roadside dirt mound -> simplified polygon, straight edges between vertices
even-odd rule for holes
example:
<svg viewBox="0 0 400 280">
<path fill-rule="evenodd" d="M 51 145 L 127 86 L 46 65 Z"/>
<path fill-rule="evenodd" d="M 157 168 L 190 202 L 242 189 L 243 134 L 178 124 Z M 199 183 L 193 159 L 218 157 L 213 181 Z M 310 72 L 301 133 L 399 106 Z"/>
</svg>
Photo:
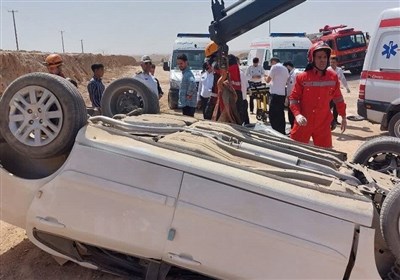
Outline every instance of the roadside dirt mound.
<svg viewBox="0 0 400 280">
<path fill-rule="evenodd" d="M 139 65 L 134 57 L 121 55 L 116 55 L 104 56 L 100 54 L 62 54 L 64 64 L 63 68 L 65 75 L 81 83 L 91 79 L 92 73 L 90 66 L 94 63 L 103 63 L 107 69 L 112 69 L 127 66 L 134 66 Z M 1 95 L 9 84 L 18 77 L 31 72 L 47 72 L 46 68 L 42 63 L 48 54 L 49 53 L 33 52 L 0 51 L 0 59 L 1 63 L 0 72 L 0 93 Z"/>
</svg>

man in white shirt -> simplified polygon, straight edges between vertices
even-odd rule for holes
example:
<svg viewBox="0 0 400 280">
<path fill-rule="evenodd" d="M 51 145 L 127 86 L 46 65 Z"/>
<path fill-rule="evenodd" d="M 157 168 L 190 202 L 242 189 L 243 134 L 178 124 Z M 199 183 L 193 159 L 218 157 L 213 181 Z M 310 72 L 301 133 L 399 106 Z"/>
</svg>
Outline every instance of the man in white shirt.
<svg viewBox="0 0 400 280">
<path fill-rule="evenodd" d="M 206 107 L 212 94 L 212 90 L 214 82 L 214 70 L 212 66 L 207 60 L 203 65 L 203 71 L 201 75 L 200 82 L 198 87 L 197 100 L 198 103 L 201 103 L 201 107 L 203 114 L 203 118 L 206 119 L 211 119 L 211 116 L 207 116 L 206 111 Z"/>
<path fill-rule="evenodd" d="M 263 82 L 263 79 L 265 75 L 265 71 L 261 65 L 259 65 L 259 58 L 255 57 L 254 59 L 253 57 L 253 65 L 250 65 L 247 69 L 245 74 L 248 79 L 249 84 L 250 83 L 256 83 Z M 251 114 L 253 114 L 254 108 L 254 97 L 250 95 L 250 110 Z"/>
<path fill-rule="evenodd" d="M 289 77 L 287 81 L 286 88 L 286 98 L 288 99 L 294 87 L 296 79 L 297 74 L 299 73 L 298 69 L 296 69 L 291 61 L 287 61 L 283 63 L 283 67 L 284 66 L 288 69 L 289 73 Z M 292 129 L 294 125 L 295 116 L 294 118 L 294 116 L 289 107 L 288 110 L 288 119 Z"/>
<path fill-rule="evenodd" d="M 347 91 L 347 93 L 350 93 L 350 90 L 346 79 L 344 75 L 344 70 L 343 72 L 342 68 L 337 66 L 337 61 L 336 56 L 331 56 L 330 59 L 330 66 L 326 69 L 335 71 L 343 87 L 345 87 Z"/>
<path fill-rule="evenodd" d="M 150 73 L 152 64 L 151 58 L 147 55 L 143 55 L 141 59 L 141 65 L 142 71 L 137 72 L 134 78 L 139 80 L 142 82 L 159 98 L 158 91 L 157 81 L 155 79 Z"/>
<path fill-rule="evenodd" d="M 279 58 L 273 57 L 270 60 L 271 68 L 267 77 L 266 78 L 266 83 L 271 83 L 270 86 L 269 119 L 270 119 L 271 127 L 275 130 L 285 135 L 285 127 L 286 127 L 284 111 L 284 106 L 286 95 L 286 84 L 289 77 L 289 73 L 286 67 L 281 64 Z"/>
<path fill-rule="evenodd" d="M 346 88 L 347 93 L 350 93 L 350 90 L 342 68 L 337 66 L 337 62 L 336 55 L 335 57 L 334 55 L 330 57 L 330 66 L 326 69 L 329 70 L 334 71 L 337 75 L 342 85 L 342 86 Z M 335 129 L 337 125 L 340 125 L 340 121 L 339 123 L 337 119 L 338 117 L 338 113 L 335 106 L 334 101 L 330 103 L 331 108 L 333 111 L 333 119 L 331 125 L 331 130 Z"/>
</svg>

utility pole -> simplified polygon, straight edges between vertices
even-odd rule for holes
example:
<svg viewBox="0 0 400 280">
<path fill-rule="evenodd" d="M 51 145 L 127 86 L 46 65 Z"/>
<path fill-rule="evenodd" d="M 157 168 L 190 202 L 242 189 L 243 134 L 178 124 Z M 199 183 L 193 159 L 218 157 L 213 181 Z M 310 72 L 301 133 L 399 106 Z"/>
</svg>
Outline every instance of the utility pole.
<svg viewBox="0 0 400 280">
<path fill-rule="evenodd" d="M 84 52 L 83 43 L 83 39 L 79 40 L 81 41 L 81 50 L 83 54 Z"/>
<path fill-rule="evenodd" d="M 13 17 L 13 21 L 15 34 L 16 44 L 17 51 L 19 51 L 19 47 L 18 42 L 17 32 L 15 18 L 15 13 L 19 11 L 16 10 L 12 10 L 7 12 L 11 12 Z"/>
<path fill-rule="evenodd" d="M 60 31 L 61 34 L 62 46 L 63 53 L 65 53 L 64 43 L 63 34 L 65 31 Z"/>
</svg>

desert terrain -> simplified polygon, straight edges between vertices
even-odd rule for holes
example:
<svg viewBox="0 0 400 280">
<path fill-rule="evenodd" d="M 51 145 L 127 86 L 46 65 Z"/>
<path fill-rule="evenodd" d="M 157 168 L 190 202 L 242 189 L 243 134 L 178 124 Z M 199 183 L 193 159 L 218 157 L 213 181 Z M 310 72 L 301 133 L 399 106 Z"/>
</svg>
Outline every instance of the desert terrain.
<svg viewBox="0 0 400 280">
<path fill-rule="evenodd" d="M 0 221 L 0 280 L 23 279 L 122 279 L 122 278 L 108 274 L 84 268 L 72 263 L 67 263 L 61 267 L 49 254 L 42 251 L 31 243 L 27 238 L 24 230 Z M 379 125 L 374 125 L 366 121 L 348 121 L 348 126 L 347 131 L 341 134 L 338 127 L 333 133 L 333 142 L 334 148 L 347 153 L 350 160 L 359 146 L 367 140 L 382 135 L 388 135 L 379 130 Z M 133 59 L 124 65 L 106 65 L 106 70 L 104 80 L 106 85 L 119 78 L 123 77 L 132 76 L 140 67 Z M 358 85 L 359 81 L 358 77 L 346 73 L 346 77 L 350 85 L 351 93 L 343 93 L 347 106 L 347 115 L 356 115 L 357 109 Z M 167 100 L 169 72 L 164 72 L 160 63 L 156 70 L 156 77 L 159 79 L 165 95 L 160 101 L 161 105 L 161 111 L 165 113 L 180 114 L 180 111 L 169 110 Z M 86 76 L 79 73 L 79 89 L 89 106 L 86 86 L 91 74 L 86 70 Z M 251 115 L 253 123 L 256 121 L 254 115 Z M 201 114 L 196 113 L 196 117 L 201 118 Z M 19 71 L 18 75 L 24 74 Z M 33 70 L 29 69 L 26 72 Z"/>
</svg>

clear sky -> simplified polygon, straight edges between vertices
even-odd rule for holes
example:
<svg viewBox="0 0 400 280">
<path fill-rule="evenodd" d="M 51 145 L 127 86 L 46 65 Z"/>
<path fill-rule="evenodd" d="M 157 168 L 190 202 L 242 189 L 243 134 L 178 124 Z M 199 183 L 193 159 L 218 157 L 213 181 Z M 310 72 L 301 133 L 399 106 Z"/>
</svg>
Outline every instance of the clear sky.
<svg viewBox="0 0 400 280">
<path fill-rule="evenodd" d="M 85 52 L 112 54 L 127 54 L 131 55 L 152 54 L 166 54 L 170 52 L 177 33 L 182 32 L 208 33 L 208 27 L 212 19 L 211 0 L 122 0 L 110 1 L 66 0 L 62 1 L 54 0 L 43 1 L 27 0 L 0 0 L 1 18 L 0 33 L 0 49 L 7 50 L 15 50 L 16 48 L 11 10 L 19 10 L 15 14 L 19 46 L 21 50 L 33 50 L 53 52 L 61 52 L 62 48 L 60 31 L 65 31 L 63 34 L 66 52 L 80 52 L 82 38 Z M 400 7 L 400 0 L 370 1 L 354 0 L 350 1 L 336 0 L 327 1 L 321 0 L 309 0 L 271 20 L 271 32 L 301 32 L 314 33 L 326 24 L 331 25 L 346 24 L 373 35 L 373 30 L 379 15 L 384 9 Z M 231 50 L 248 50 L 251 40 L 268 35 L 269 23 L 267 22 L 233 40 L 228 44 Z M 231 0 L 225 0 L 226 7 L 237 1 Z"/>
</svg>

